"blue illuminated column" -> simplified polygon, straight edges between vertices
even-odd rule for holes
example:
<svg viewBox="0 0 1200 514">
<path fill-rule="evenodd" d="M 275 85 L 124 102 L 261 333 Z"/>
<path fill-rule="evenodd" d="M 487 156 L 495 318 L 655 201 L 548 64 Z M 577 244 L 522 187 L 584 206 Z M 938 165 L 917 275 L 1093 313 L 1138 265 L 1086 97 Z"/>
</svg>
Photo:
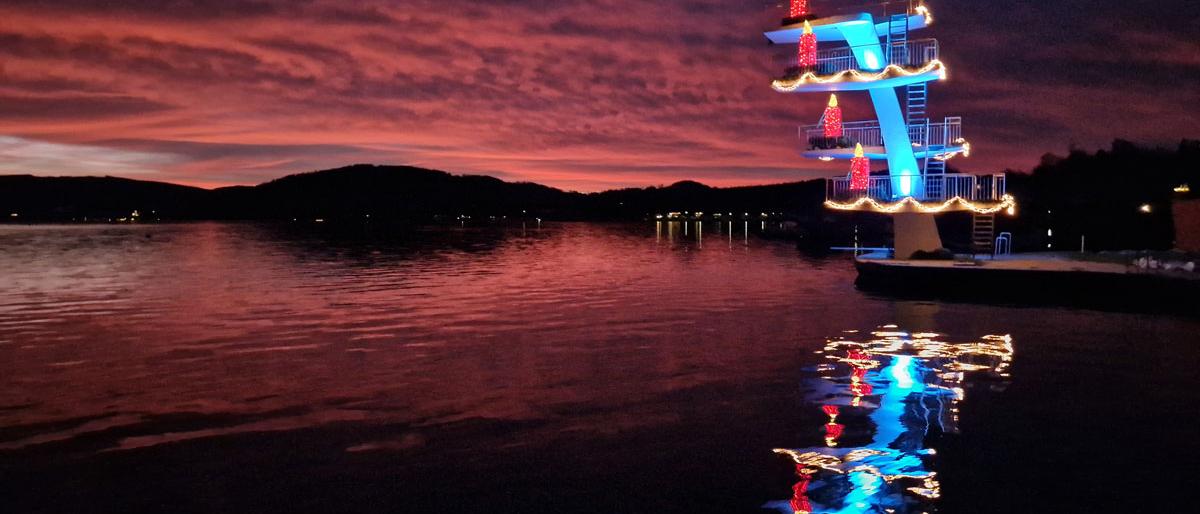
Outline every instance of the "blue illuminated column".
<svg viewBox="0 0 1200 514">
<path fill-rule="evenodd" d="M 923 198 L 924 188 L 919 166 L 914 154 L 907 124 L 894 87 L 888 86 L 868 89 L 879 123 L 886 150 L 893 197 L 898 198 L 909 196 Z M 872 17 L 866 14 L 864 22 L 839 24 L 838 29 L 851 48 L 859 67 L 865 70 L 876 71 L 886 67 L 887 59 Z"/>
</svg>

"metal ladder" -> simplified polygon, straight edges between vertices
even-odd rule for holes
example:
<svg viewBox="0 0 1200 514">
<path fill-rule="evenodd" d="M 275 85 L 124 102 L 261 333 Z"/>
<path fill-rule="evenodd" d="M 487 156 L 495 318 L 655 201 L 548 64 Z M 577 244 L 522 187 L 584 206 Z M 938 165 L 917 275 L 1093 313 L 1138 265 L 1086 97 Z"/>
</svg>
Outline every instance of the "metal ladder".
<svg viewBox="0 0 1200 514">
<path fill-rule="evenodd" d="M 908 65 L 908 49 L 907 45 L 909 28 L 908 22 L 909 18 L 907 14 L 895 14 L 888 17 L 888 27 L 886 52 L 887 56 L 887 64 L 895 64 L 903 66 Z"/>
<path fill-rule="evenodd" d="M 946 161 L 938 159 L 931 156 L 943 154 L 945 150 L 945 145 L 927 145 L 928 152 L 923 161 L 923 168 L 926 175 L 944 175 L 946 171 Z"/>
<path fill-rule="evenodd" d="M 906 120 L 910 126 L 926 118 L 926 110 L 928 99 L 928 82 L 920 82 L 906 86 L 906 99 L 905 108 Z"/>
<path fill-rule="evenodd" d="M 972 239 L 972 251 L 976 253 L 984 253 L 993 254 L 995 247 L 995 214 L 975 214 L 973 218 Z"/>
</svg>

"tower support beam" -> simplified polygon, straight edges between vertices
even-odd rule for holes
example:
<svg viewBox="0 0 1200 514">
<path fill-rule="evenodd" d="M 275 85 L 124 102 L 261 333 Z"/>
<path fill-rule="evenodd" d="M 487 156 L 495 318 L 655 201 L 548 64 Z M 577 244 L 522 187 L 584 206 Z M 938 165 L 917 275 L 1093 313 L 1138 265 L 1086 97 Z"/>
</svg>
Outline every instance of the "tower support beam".
<svg viewBox="0 0 1200 514">
<path fill-rule="evenodd" d="M 887 151 L 889 171 L 892 182 L 892 195 L 897 198 L 908 196 L 923 197 L 924 189 L 909 134 L 909 130 L 894 87 L 881 87 L 868 89 L 880 124 L 881 132 Z M 881 69 L 888 60 L 872 23 L 865 24 L 843 24 L 838 27 L 852 51 L 859 66 L 865 70 Z"/>
<path fill-rule="evenodd" d="M 899 198 L 910 196 L 924 199 L 924 185 L 919 172 L 920 168 L 914 154 L 907 124 L 894 88 L 870 89 L 869 92 L 880 124 L 881 134 L 886 148 L 893 198 Z"/>
<path fill-rule="evenodd" d="M 930 252 L 942 248 L 942 243 L 936 224 L 935 215 L 911 212 L 893 214 L 893 219 L 895 258 L 903 260 L 910 259 L 915 252 L 920 251 Z"/>
</svg>

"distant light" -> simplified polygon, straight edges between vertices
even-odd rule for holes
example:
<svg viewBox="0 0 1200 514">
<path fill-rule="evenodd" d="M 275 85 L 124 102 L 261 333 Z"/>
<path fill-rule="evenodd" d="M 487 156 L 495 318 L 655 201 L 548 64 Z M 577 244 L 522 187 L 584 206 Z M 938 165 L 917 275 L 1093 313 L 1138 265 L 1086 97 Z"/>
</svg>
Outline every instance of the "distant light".
<svg viewBox="0 0 1200 514">
<path fill-rule="evenodd" d="M 320 218 L 313 220 L 317 223 L 323 223 L 325 220 L 321 218 Z"/>
<path fill-rule="evenodd" d="M 1143 213 L 1149 213 L 1153 210 L 1150 204 L 1142 204 L 1139 208 L 1139 210 Z"/>
<path fill-rule="evenodd" d="M 1006 211 L 1009 216 L 1014 216 L 1016 211 L 1015 210 L 1015 206 L 1010 206 Z"/>
<path fill-rule="evenodd" d="M 19 216 L 19 214 L 17 213 L 11 213 L 10 216 L 11 217 L 15 218 Z"/>
<path fill-rule="evenodd" d="M 1052 229 L 1048 229 L 1047 231 L 1047 235 L 1048 237 L 1052 237 L 1053 235 Z"/>
<path fill-rule="evenodd" d="M 818 158 L 818 160 L 825 162 L 829 162 L 834 160 L 834 158 L 829 156 L 823 156 Z"/>
<path fill-rule="evenodd" d="M 910 176 L 905 175 L 900 178 L 900 186 L 901 194 L 908 197 L 911 193 L 911 189 L 912 185 Z"/>
<path fill-rule="evenodd" d="M 1190 185 L 1185 183 L 1178 186 L 1173 189 L 1174 192 L 1179 193 L 1186 193 L 1190 192 Z"/>
</svg>

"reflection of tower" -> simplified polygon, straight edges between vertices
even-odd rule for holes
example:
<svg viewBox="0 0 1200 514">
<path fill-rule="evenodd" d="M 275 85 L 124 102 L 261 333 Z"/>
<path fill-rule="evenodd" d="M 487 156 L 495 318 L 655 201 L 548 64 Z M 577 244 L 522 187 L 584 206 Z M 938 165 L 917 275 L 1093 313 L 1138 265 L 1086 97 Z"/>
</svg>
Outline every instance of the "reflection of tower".
<svg viewBox="0 0 1200 514">
<path fill-rule="evenodd" d="M 772 82 L 774 90 L 784 93 L 817 93 L 866 91 L 875 110 L 875 120 L 842 123 L 840 136 L 831 139 L 824 123 L 801 128 L 805 157 L 823 160 L 855 159 L 854 149 L 861 144 L 862 152 L 851 176 L 832 179 L 827 186 L 827 206 L 832 209 L 880 212 L 895 215 L 897 258 L 906 258 L 917 250 L 935 250 L 942 245 L 932 214 L 963 209 L 990 215 L 1012 206 L 1012 199 L 1005 194 L 1004 175 L 976 176 L 948 172 L 944 161 L 970 152 L 970 146 L 962 136 L 961 118 L 932 119 L 927 116 L 929 83 L 947 78 L 946 66 L 940 59 L 937 39 L 909 39 L 910 34 L 932 24 L 931 11 L 918 1 L 910 0 L 903 12 L 889 12 L 905 2 L 885 2 L 883 14 L 868 12 L 819 17 L 808 14 L 808 2 L 793 2 L 781 28 L 764 33 L 773 44 L 796 45 L 796 54 L 785 63 L 786 75 Z M 869 160 L 887 161 L 888 177 L 869 177 Z"/>
<path fill-rule="evenodd" d="M 910 504 L 924 507 L 939 496 L 939 483 L 929 461 L 935 450 L 925 447 L 925 438 L 931 427 L 946 432 L 954 431 L 956 403 L 963 399 L 962 383 L 968 372 L 984 372 L 1004 378 L 1013 353 L 1009 336 L 986 336 L 979 341 L 966 344 L 946 343 L 933 333 L 907 333 L 889 325 L 871 333 L 871 339 L 861 342 L 839 339 L 830 341 L 822 353 L 838 362 L 834 365 L 848 373 L 848 378 L 817 377 L 809 381 L 811 402 L 819 403 L 828 420 L 824 427 L 825 445 L 799 449 L 774 450 L 793 458 L 801 478 L 790 501 L 769 503 L 765 506 L 785 512 L 905 512 Z M 870 435 L 869 441 L 860 446 L 844 447 L 842 434 Z"/>
</svg>

